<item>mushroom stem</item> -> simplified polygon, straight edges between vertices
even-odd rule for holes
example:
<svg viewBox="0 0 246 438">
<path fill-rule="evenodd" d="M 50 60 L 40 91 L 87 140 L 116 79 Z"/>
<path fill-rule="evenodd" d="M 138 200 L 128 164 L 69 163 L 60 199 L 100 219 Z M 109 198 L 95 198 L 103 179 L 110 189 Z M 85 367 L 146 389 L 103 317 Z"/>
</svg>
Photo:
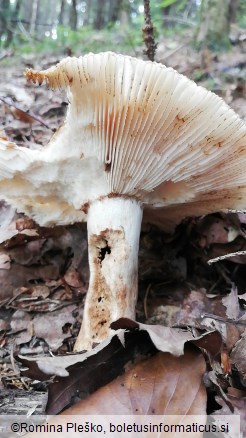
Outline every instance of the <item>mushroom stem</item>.
<svg viewBox="0 0 246 438">
<path fill-rule="evenodd" d="M 110 333 L 110 324 L 121 317 L 135 318 L 135 308 L 137 299 L 138 283 L 138 260 L 139 240 L 142 217 L 142 207 L 136 200 L 118 196 L 95 201 L 89 208 L 87 224 L 88 228 L 88 243 L 90 274 L 90 281 L 85 303 L 82 325 L 74 349 L 76 351 L 87 350 L 92 348 L 93 343 L 98 343 L 105 339 Z"/>
</svg>

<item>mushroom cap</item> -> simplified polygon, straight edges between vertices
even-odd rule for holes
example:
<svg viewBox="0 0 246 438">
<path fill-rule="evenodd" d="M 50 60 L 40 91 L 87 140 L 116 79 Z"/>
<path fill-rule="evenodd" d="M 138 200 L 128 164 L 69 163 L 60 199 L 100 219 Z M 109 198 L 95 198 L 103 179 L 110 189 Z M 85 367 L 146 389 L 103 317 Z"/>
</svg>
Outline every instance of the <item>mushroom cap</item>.
<svg viewBox="0 0 246 438">
<path fill-rule="evenodd" d="M 42 150 L 31 150 L 21 147 L 0 138 L 0 173 L 1 197 L 35 219 L 40 225 L 63 224 L 86 220 L 87 207 L 95 200 L 107 196 L 124 196 L 136 198 L 146 207 L 146 217 L 157 224 L 160 218 L 166 218 L 167 223 L 174 223 L 189 215 L 200 215 L 211 212 L 230 209 L 244 209 L 246 205 L 246 125 L 222 99 L 164 65 L 117 54 L 107 52 L 98 54 L 90 54 L 77 58 L 65 58 L 53 68 L 39 72 L 28 70 L 26 75 L 29 80 L 41 84 L 44 80 L 52 88 L 66 88 L 69 104 L 65 122 Z"/>
</svg>

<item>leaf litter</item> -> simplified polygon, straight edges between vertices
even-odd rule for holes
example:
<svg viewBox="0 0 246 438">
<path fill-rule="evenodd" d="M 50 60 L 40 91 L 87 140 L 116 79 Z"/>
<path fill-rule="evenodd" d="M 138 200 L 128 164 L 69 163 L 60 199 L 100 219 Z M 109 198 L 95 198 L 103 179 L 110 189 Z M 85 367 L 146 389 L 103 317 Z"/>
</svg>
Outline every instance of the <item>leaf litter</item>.
<svg viewBox="0 0 246 438">
<path fill-rule="evenodd" d="M 40 380 L 40 390 L 48 390 L 47 412 L 59 413 L 68 405 L 82 413 L 89 410 L 118 413 L 134 411 L 133 406 L 141 412 L 165 412 L 168 406 L 172 413 L 189 406 L 204 412 L 230 412 L 241 413 L 245 422 L 245 354 L 246 318 L 245 314 L 246 256 L 241 255 L 207 266 L 210 259 L 246 249 L 246 221 L 244 213 L 218 214 L 187 220 L 176 229 L 174 235 L 169 236 L 154 227 L 144 226 L 141 235 L 139 269 L 139 299 L 137 310 L 138 323 L 122 320 L 115 323 L 115 334 L 91 353 L 71 354 L 72 349 L 81 320 L 81 312 L 89 278 L 85 228 L 77 225 L 69 227 L 42 228 L 1 201 L 0 208 L 0 310 L 1 380 L 4 388 L 20 388 L 35 391 Z M 54 130 L 61 125 L 67 106 L 64 96 L 55 94 L 42 88 L 32 89 L 21 75 L 21 66 L 19 75 L 13 72 L 13 81 L 6 81 L 5 69 L 0 75 L 0 118 L 3 122 L 0 134 L 21 145 L 32 148 L 46 144 Z M 187 65 L 185 51 L 167 59 L 168 63 L 191 77 L 199 62 L 194 57 L 193 64 Z M 239 102 L 244 93 L 235 77 L 235 85 L 228 88 L 227 101 L 243 115 Z M 212 70 L 215 77 L 224 69 L 226 61 L 222 58 L 205 64 L 208 73 Z M 200 402 L 196 406 L 192 389 L 196 389 Z M 173 395 L 167 404 L 167 396 L 171 391 Z"/>
</svg>

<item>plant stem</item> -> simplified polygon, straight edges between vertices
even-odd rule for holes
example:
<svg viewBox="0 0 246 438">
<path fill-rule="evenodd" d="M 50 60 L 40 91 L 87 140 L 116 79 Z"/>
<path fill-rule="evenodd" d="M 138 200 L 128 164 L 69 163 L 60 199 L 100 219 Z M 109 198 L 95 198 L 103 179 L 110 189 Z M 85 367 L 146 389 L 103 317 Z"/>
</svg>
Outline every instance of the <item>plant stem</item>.
<svg viewBox="0 0 246 438">
<path fill-rule="evenodd" d="M 135 200 L 122 197 L 113 197 L 95 201 L 89 208 L 87 221 L 88 233 L 88 243 L 90 274 L 90 281 L 85 303 L 82 326 L 75 345 L 75 350 L 91 349 L 93 344 L 101 342 L 111 333 L 110 324 L 121 317 L 135 318 L 135 308 L 137 299 L 138 283 L 138 259 L 139 239 L 142 216 L 142 209 L 139 203 Z"/>
<path fill-rule="evenodd" d="M 147 56 L 149 60 L 154 61 L 155 59 L 155 54 L 157 46 L 155 42 L 154 33 L 154 28 L 151 16 L 150 5 L 150 1 L 148 0 L 144 0 L 144 14 L 145 24 L 143 28 L 142 28 L 144 39 L 145 44 L 147 48 L 144 52 Z"/>
</svg>

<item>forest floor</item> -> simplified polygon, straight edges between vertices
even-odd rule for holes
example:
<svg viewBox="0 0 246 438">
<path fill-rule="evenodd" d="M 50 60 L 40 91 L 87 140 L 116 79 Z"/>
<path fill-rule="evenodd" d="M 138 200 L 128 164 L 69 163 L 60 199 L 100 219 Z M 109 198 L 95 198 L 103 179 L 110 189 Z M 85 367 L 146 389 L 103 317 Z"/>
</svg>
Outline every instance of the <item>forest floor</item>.
<svg viewBox="0 0 246 438">
<path fill-rule="evenodd" d="M 94 356 L 72 355 L 69 364 L 65 360 L 71 352 L 80 326 L 84 299 L 87 290 L 89 275 L 87 256 L 86 226 L 76 225 L 49 229 L 37 226 L 34 222 L 2 202 L 0 213 L 1 226 L 0 235 L 4 242 L 0 247 L 0 413 L 44 413 L 49 392 L 47 412 L 56 413 L 99 388 L 103 384 L 107 385 L 122 373 L 129 361 L 134 362 L 141 356 L 148 358 L 160 344 L 152 339 L 150 327 L 173 327 L 187 329 L 197 340 L 211 332 L 219 334 L 206 339 L 207 346 L 197 344 L 206 355 L 207 367 L 205 381 L 208 413 L 241 414 L 242 429 L 246 431 L 246 268 L 246 255 L 240 255 L 209 265 L 207 260 L 233 252 L 246 250 L 246 214 L 216 214 L 198 218 L 190 218 L 178 226 L 172 236 L 152 226 L 144 226 L 141 233 L 139 263 L 139 298 L 137 308 L 137 321 L 146 325 L 139 327 L 126 321 L 119 322 L 116 328 L 125 332 L 125 350 L 114 337 Z M 24 56 L 16 63 L 13 55 L 0 61 L 0 122 L 5 135 L 17 144 L 33 148 L 46 144 L 65 117 L 67 102 L 64 94 L 28 84 L 23 75 L 25 68 L 45 69 L 59 61 L 58 57 Z M 246 121 L 246 46 L 238 42 L 228 53 L 214 54 L 207 49 L 198 54 L 185 42 L 162 38 L 158 45 L 157 60 L 170 66 L 218 94 Z M 169 386 L 173 385 L 173 411 L 180 409 L 181 398 L 184 410 L 195 400 L 191 390 L 196 381 L 193 362 L 198 351 L 191 348 L 186 352 L 187 361 L 177 365 L 176 342 L 190 341 L 189 335 L 184 339 L 172 341 L 169 333 L 155 333 L 158 338 L 165 337 L 171 356 L 168 377 Z M 177 374 L 183 377 L 182 386 L 188 397 L 177 397 L 180 387 L 174 378 Z M 102 396 L 105 404 L 111 404 L 105 391 Z M 96 409 L 100 410 L 100 397 L 99 393 Z M 24 396 L 25 404 L 15 401 Z M 160 412 L 160 406 L 155 406 L 154 411 Z M 59 365 L 53 356 L 59 355 Z M 63 390 L 64 385 L 67 389 L 66 397 Z M 124 413 L 119 406 L 117 413 Z M 90 363 L 90 370 L 84 365 Z M 145 387 L 145 397 L 149 390 Z M 159 364 L 156 368 L 161 373 Z M 55 374 L 55 381 L 50 378 Z"/>
</svg>

